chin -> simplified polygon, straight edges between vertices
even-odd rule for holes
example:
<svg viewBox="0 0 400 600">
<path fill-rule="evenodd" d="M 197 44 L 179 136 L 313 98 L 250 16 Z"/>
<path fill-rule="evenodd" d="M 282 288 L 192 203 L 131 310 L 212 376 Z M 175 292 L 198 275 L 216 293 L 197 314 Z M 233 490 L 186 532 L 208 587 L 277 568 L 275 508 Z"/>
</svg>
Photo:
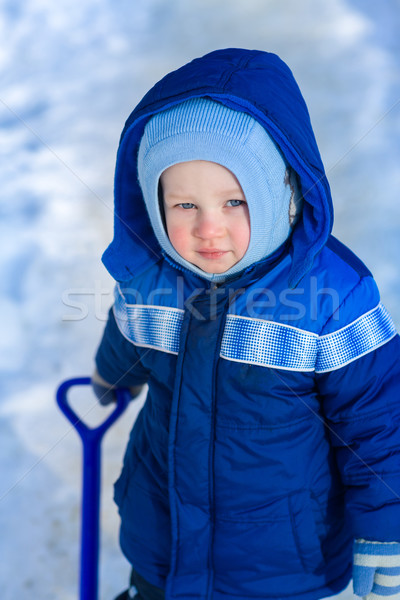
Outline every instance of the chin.
<svg viewBox="0 0 400 600">
<path fill-rule="evenodd" d="M 203 271 L 209 274 L 222 274 L 226 272 L 237 263 L 227 266 L 217 265 L 213 265 L 212 267 L 199 264 L 195 265 Z"/>
</svg>

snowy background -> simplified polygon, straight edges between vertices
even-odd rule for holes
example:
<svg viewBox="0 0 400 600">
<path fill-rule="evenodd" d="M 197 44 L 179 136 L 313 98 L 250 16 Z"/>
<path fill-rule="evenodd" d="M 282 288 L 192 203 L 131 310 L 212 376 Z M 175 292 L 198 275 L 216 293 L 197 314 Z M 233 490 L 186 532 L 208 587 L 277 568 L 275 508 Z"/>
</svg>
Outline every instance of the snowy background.
<svg viewBox="0 0 400 600">
<path fill-rule="evenodd" d="M 54 389 L 63 378 L 90 373 L 111 298 L 112 282 L 99 260 L 112 235 L 112 193 L 114 161 L 119 137 L 126 117 L 148 88 L 165 73 L 193 58 L 219 47 L 238 46 L 276 51 L 291 66 L 308 103 L 317 138 L 332 187 L 336 211 L 335 234 L 355 250 L 375 274 L 385 304 L 400 326 L 400 268 L 398 262 L 400 246 L 400 41 L 400 0 L 301 0 L 113 0 L 0 0 L 0 217 L 0 316 L 1 320 L 0 449 L 0 595 L 3 600 L 73 600 L 77 599 L 80 474 L 80 441 L 54 403 Z M 112 501 L 112 483 L 117 477 L 129 430 L 141 401 L 108 433 L 104 446 L 104 490 L 102 500 L 101 600 L 110 600 L 126 585 L 129 569 L 118 548 L 118 517 Z M 91 422 L 102 417 L 92 396 L 84 390 L 73 399 Z"/>
</svg>

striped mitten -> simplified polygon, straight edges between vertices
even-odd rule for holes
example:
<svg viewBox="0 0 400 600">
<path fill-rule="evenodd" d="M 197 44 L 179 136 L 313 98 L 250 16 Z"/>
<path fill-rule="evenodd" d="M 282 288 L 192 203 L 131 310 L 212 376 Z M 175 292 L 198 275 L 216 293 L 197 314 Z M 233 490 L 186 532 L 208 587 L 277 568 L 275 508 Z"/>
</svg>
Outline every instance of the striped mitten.
<svg viewBox="0 0 400 600">
<path fill-rule="evenodd" d="M 376 542 L 357 539 L 354 543 L 353 574 L 353 588 L 356 595 L 363 597 L 367 600 L 381 600 L 385 598 L 392 600 L 400 600 L 400 543 L 396 542 Z"/>
</svg>

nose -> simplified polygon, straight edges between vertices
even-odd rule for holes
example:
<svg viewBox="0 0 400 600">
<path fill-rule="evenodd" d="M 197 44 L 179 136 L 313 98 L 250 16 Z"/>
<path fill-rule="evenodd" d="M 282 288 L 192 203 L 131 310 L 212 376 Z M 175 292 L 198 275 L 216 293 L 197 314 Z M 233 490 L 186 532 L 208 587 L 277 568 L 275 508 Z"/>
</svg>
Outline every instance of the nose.
<svg viewBox="0 0 400 600">
<path fill-rule="evenodd" d="M 221 219 L 221 216 L 217 217 L 218 216 L 211 212 L 208 213 L 199 211 L 199 213 L 196 219 L 194 230 L 194 235 L 201 239 L 211 239 L 220 237 L 224 234 L 225 227 Z"/>
</svg>

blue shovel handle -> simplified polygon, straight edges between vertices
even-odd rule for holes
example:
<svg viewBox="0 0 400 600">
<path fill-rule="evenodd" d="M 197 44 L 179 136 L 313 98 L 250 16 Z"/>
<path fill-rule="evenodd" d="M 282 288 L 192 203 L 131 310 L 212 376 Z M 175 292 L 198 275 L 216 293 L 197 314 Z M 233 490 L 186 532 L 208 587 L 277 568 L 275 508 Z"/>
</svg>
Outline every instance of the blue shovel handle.
<svg viewBox="0 0 400 600">
<path fill-rule="evenodd" d="M 98 596 L 99 533 L 101 474 L 101 442 L 105 433 L 126 409 L 131 399 L 130 391 L 124 388 L 116 389 L 116 403 L 113 411 L 102 424 L 95 428 L 88 427 L 74 411 L 68 401 L 68 392 L 72 387 L 90 385 L 92 380 L 88 377 L 83 377 L 66 380 L 60 385 L 57 391 L 56 397 L 59 408 L 71 423 L 78 433 L 82 441 L 83 448 L 82 500 L 81 509 L 82 513 L 81 530 L 80 583 L 80 600 L 97 600 Z"/>
</svg>

